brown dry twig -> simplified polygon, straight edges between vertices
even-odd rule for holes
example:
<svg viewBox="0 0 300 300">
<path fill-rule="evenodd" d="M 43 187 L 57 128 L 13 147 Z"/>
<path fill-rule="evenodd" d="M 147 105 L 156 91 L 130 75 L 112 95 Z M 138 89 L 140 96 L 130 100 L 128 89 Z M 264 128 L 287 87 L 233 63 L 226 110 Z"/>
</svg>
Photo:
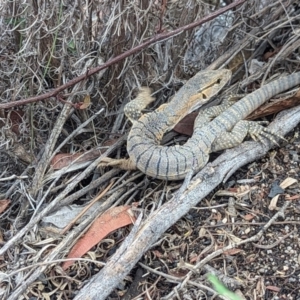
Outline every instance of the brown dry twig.
<svg viewBox="0 0 300 300">
<path fill-rule="evenodd" d="M 134 54 L 151 45 L 163 40 L 165 40 L 187 30 L 191 29 L 207 22 L 213 19 L 227 11 L 244 3 L 247 0 L 238 0 L 214 12 L 198 21 L 181 27 L 175 30 L 169 32 L 158 34 L 152 38 L 145 42 L 123 53 L 116 57 L 109 60 L 105 63 L 99 66 L 87 71 L 86 73 L 79 76 L 71 80 L 67 83 L 62 85 L 55 89 L 45 94 L 29 98 L 11 102 L 10 103 L 0 104 L 0 109 L 5 109 L 17 106 L 25 105 L 31 103 L 43 100 L 57 95 L 66 89 L 93 75 Z M 63 98 L 63 95 L 59 96 Z"/>
<path fill-rule="evenodd" d="M 271 249 L 275 247 L 281 243 L 281 242 L 292 234 L 296 232 L 297 231 L 292 231 L 287 234 L 283 236 L 278 238 L 278 240 L 273 243 L 269 245 L 264 245 L 260 244 L 252 243 L 253 246 L 260 249 L 264 249 L 266 250 Z"/>
<path fill-rule="evenodd" d="M 248 142 L 236 148 L 227 151 L 211 164 L 209 164 L 201 170 L 182 195 L 178 195 L 172 200 L 166 203 L 154 212 L 144 221 L 129 248 L 127 243 L 122 244 L 116 253 L 99 273 L 93 277 L 87 285 L 79 292 L 75 298 L 77 300 L 87 297 L 100 300 L 106 298 L 109 294 L 127 274 L 140 258 L 160 236 L 164 232 L 173 224 L 183 216 L 204 197 L 223 181 L 240 167 L 245 164 L 264 155 L 272 147 L 253 142 Z M 293 128 L 300 121 L 300 107 L 288 111 L 274 121 L 272 129 L 284 135 Z M 275 219 L 265 225 L 266 228 L 270 226 Z M 202 265 L 206 263 L 206 258 L 200 262 Z M 283 208 L 285 208 L 288 202 L 287 201 Z M 254 242 L 257 236 L 253 237 Z M 225 248 L 219 253 L 222 253 Z"/>
<path fill-rule="evenodd" d="M 228 186 L 243 184 L 240 180 L 246 172 L 249 185 L 254 183 L 257 188 L 238 199 L 251 207 L 248 218 L 244 207 L 237 216 L 234 224 L 221 222 L 228 219 L 225 210 L 228 194 L 221 197 L 209 194 L 201 211 L 188 208 L 190 201 L 199 202 L 204 194 L 241 166 L 244 155 L 232 150 L 221 156 L 211 168 L 207 167 L 206 190 L 202 190 L 200 181 L 186 193 L 179 206 L 189 202 L 177 215 L 172 206 L 172 196 L 180 184 L 150 179 L 140 172 L 123 172 L 116 169 L 95 171 L 97 161 L 53 171 L 50 166 L 53 156 L 60 151 L 67 154 L 86 153 L 106 146 L 104 141 L 117 134 L 123 137 L 106 152 L 121 158 L 126 157 L 125 140 L 129 126 L 124 120 L 123 108 L 140 86 L 152 87 L 157 100 L 151 110 L 168 101 L 183 83 L 200 69 L 225 67 L 233 70 L 234 75 L 231 84 L 220 96 L 225 99 L 227 94 L 246 93 L 257 89 L 266 70 L 272 65 L 268 79 L 277 74 L 290 73 L 298 69 L 296 45 L 300 43 L 297 37 L 299 13 L 290 1 L 246 1 L 237 9 L 233 9 L 193 30 L 181 31 L 187 23 L 192 29 L 196 21 L 212 12 L 215 1 L 89 1 L 86 7 L 77 1 L 68 4 L 55 0 L 38 2 L 26 2 L 15 1 L 12 7 L 8 1 L 0 2 L 0 10 L 6 14 L 2 26 L 0 60 L 1 67 L 0 102 L 4 105 L 22 105 L 20 101 L 5 103 L 33 95 L 48 97 L 50 91 L 65 100 L 79 103 L 84 96 L 89 96 L 93 105 L 83 110 L 72 109 L 77 105 L 63 105 L 58 101 L 45 101 L 19 108 L 22 117 L 17 125 L 20 134 L 15 139 L 34 160 L 29 166 L 15 167 L 21 158 L 5 161 L 5 157 L 14 150 L 6 138 L 1 139 L 1 163 L 5 169 L 11 165 L 9 172 L 3 172 L 0 193 L 11 201 L 10 209 L 1 214 L 0 235 L 2 239 L 0 252 L 4 260 L 1 270 L 8 280 L 3 280 L 0 291 L 0 298 L 17 299 L 22 292 L 25 297 L 64 297 L 73 298 L 85 282 L 94 281 L 90 271 L 97 273 L 107 261 L 113 260 L 119 269 L 112 267 L 110 272 L 119 271 L 116 277 L 105 268 L 100 273 L 102 284 L 108 283 L 110 291 L 123 277 L 124 290 L 114 289 L 110 297 L 126 293 L 133 287 L 131 279 L 135 271 L 135 260 L 146 250 L 135 241 L 142 238 L 142 246 L 150 247 L 152 235 L 162 235 L 139 261 L 158 271 L 171 270 L 180 260 L 192 264 L 201 253 L 214 251 L 206 245 L 223 248 L 232 236 L 243 239 L 256 235 L 259 226 L 264 226 L 274 213 L 264 206 L 270 185 L 274 180 L 288 174 L 297 177 L 297 130 L 290 144 L 271 152 L 274 167 L 269 156 L 246 167 L 221 188 L 227 190 Z M 57 236 L 58 227 L 45 225 L 51 215 L 59 214 L 65 205 L 87 205 L 110 180 L 115 180 L 115 185 L 105 196 L 103 210 L 118 203 L 122 205 L 139 201 L 139 223 L 130 230 L 119 230 L 91 250 L 88 255 L 95 260 L 81 260 L 64 274 L 58 265 L 59 258 L 68 253 L 70 247 L 91 223 L 95 216 L 80 222 L 64 235 Z M 254 249 L 254 254 L 263 253 L 248 243 L 236 254 L 233 250 L 209 262 L 220 274 L 228 267 L 236 271 L 228 273 L 246 283 L 243 291 L 248 298 L 256 293 L 255 276 L 248 281 L 247 272 L 260 272 L 257 260 L 244 266 L 238 258 L 245 259 Z M 148 298 L 157 299 L 172 292 L 175 282 L 171 283 L 160 274 L 152 273 L 151 280 L 144 276 L 142 286 Z M 277 233 L 276 229 L 290 226 L 299 227 L 299 223 L 292 213 L 297 201 L 292 201 L 288 210 L 286 222 L 274 222 L 269 230 Z M 198 272 L 194 272 L 177 295 L 186 291 L 200 290 Z M 265 148 L 258 150 L 250 144 L 243 149 L 249 150 L 246 161 L 255 160 L 266 152 Z M 296 235 L 283 241 L 297 254 L 299 249 Z M 6 127 L 16 127 L 10 118 L 0 110 L 0 121 Z M 264 65 L 251 73 L 248 69 L 254 59 Z M 66 88 L 80 77 L 85 78 L 64 92 L 59 92 L 55 87 Z M 189 210 L 188 214 L 166 232 L 165 228 Z M 156 217 L 158 221 L 148 235 L 142 235 Z M 299 191 L 292 188 L 286 198 L 295 199 Z M 284 157 L 286 163 L 278 167 L 276 163 Z M 91 70 L 97 72 L 109 65 L 109 68 L 91 76 Z M 174 142 L 183 143 L 186 139 L 182 136 Z M 271 51 L 272 61 L 263 54 Z M 111 256 L 122 245 L 118 256 Z M 268 276 L 261 276 L 267 286 Z M 201 192 L 193 196 L 193 188 Z M 180 271 L 183 277 L 189 269 Z M 218 173 L 218 165 L 225 173 Z M 153 43 L 148 48 L 144 41 Z M 281 246 L 270 251 L 281 251 Z M 282 120 L 284 125 L 292 120 Z M 208 272 L 205 265 L 201 272 Z M 143 215 L 146 221 L 140 225 Z"/>
<path fill-rule="evenodd" d="M 192 270 L 187 274 L 186 273 L 185 279 L 183 282 L 179 283 L 177 288 L 175 289 L 181 289 L 185 286 L 184 285 L 188 284 L 190 280 L 189 278 L 192 276 L 193 272 L 201 270 L 202 268 L 214 258 L 215 258 L 221 255 L 225 252 L 229 250 L 250 242 L 258 241 L 262 236 L 265 231 L 279 218 L 277 217 L 283 217 L 286 210 L 290 203 L 289 201 L 286 201 L 276 214 L 271 218 L 257 234 L 251 237 L 229 245 L 221 249 L 219 249 L 208 255 L 194 266 L 192 266 Z M 171 293 L 162 299 L 166 300 L 169 299 L 173 299 L 174 293 L 175 292 L 171 292 Z M 288 234 L 290 235 L 296 231 L 293 231 Z M 284 238 L 288 236 L 284 236 L 283 238 L 279 240 L 279 242 Z"/>
</svg>

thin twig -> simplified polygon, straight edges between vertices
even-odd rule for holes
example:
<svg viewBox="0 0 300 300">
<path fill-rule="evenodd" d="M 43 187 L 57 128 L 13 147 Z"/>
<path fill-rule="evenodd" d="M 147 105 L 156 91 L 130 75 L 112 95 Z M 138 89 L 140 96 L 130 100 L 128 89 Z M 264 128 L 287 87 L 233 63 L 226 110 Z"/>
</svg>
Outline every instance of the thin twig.
<svg viewBox="0 0 300 300">
<path fill-rule="evenodd" d="M 247 0 L 237 0 L 231 4 L 216 11 L 212 13 L 198 21 L 189 24 L 181 27 L 175 30 L 169 32 L 158 34 L 152 38 L 149 39 L 145 42 L 123 53 L 116 57 L 109 60 L 105 63 L 97 67 L 93 68 L 85 73 L 75 78 L 53 90 L 45 94 L 17 101 L 13 101 L 9 103 L 0 104 L 0 109 L 5 109 L 17 106 L 24 105 L 47 99 L 48 98 L 53 97 L 57 95 L 66 89 L 93 75 L 126 58 L 138 52 L 147 47 L 160 41 L 168 39 L 182 32 L 192 29 L 209 21 L 213 19 L 227 11 L 239 5 L 243 4 Z"/>
</svg>

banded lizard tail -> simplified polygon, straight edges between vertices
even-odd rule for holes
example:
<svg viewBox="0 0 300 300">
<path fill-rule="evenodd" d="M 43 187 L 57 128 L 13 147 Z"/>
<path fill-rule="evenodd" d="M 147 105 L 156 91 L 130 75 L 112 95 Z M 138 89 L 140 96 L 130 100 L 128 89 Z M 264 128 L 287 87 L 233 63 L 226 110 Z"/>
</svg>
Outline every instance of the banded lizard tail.
<svg viewBox="0 0 300 300">
<path fill-rule="evenodd" d="M 150 113 L 141 115 L 140 110 L 154 100 L 150 95 L 150 89 L 144 89 L 139 96 L 125 107 L 125 113 L 134 123 L 127 139 L 127 149 L 130 159 L 113 160 L 109 158 L 105 158 L 103 165 L 117 166 L 124 169 L 138 169 L 152 177 L 167 180 L 181 180 L 192 170 L 196 173 L 205 166 L 208 161 L 211 152 L 236 146 L 241 143 L 248 133 L 260 140 L 266 138 L 273 141 L 276 134 L 255 122 L 242 120 L 265 102 L 277 94 L 300 84 L 300 72 L 283 77 L 265 85 L 227 108 L 212 120 L 203 113 L 196 118 L 192 137 L 183 145 L 164 146 L 159 145 L 164 133 L 172 129 L 184 116 L 204 103 L 210 101 L 211 97 L 218 93 L 229 80 L 231 75 L 230 70 L 218 70 L 216 71 L 201 71 L 193 77 L 178 91 L 170 102 L 161 106 L 156 110 Z"/>
</svg>

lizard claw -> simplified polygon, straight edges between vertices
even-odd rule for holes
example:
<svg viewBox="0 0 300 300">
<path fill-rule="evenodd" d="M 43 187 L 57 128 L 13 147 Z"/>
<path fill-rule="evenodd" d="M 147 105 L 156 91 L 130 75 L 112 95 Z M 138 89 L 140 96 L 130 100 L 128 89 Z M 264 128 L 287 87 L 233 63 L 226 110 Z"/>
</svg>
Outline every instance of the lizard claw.
<svg viewBox="0 0 300 300">
<path fill-rule="evenodd" d="M 284 137 L 268 128 L 262 126 L 261 124 L 263 124 L 267 123 L 263 121 L 259 122 L 255 122 L 249 121 L 249 127 L 248 131 L 250 135 L 253 140 L 261 142 L 265 145 L 266 145 L 266 141 L 264 140 L 268 140 L 274 143 L 274 144 L 279 145 L 277 141 L 279 139 L 286 140 Z"/>
</svg>

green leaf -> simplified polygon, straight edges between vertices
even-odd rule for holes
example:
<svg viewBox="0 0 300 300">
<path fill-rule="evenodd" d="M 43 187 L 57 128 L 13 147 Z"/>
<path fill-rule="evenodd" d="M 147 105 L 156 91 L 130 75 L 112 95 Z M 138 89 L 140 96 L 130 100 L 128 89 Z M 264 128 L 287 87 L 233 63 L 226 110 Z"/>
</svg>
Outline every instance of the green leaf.
<svg viewBox="0 0 300 300">
<path fill-rule="evenodd" d="M 207 278 L 213 286 L 214 289 L 218 294 L 223 296 L 230 300 L 242 300 L 242 298 L 238 296 L 238 295 L 227 289 L 227 288 L 216 276 L 212 274 L 208 274 L 207 277 Z"/>
</svg>

